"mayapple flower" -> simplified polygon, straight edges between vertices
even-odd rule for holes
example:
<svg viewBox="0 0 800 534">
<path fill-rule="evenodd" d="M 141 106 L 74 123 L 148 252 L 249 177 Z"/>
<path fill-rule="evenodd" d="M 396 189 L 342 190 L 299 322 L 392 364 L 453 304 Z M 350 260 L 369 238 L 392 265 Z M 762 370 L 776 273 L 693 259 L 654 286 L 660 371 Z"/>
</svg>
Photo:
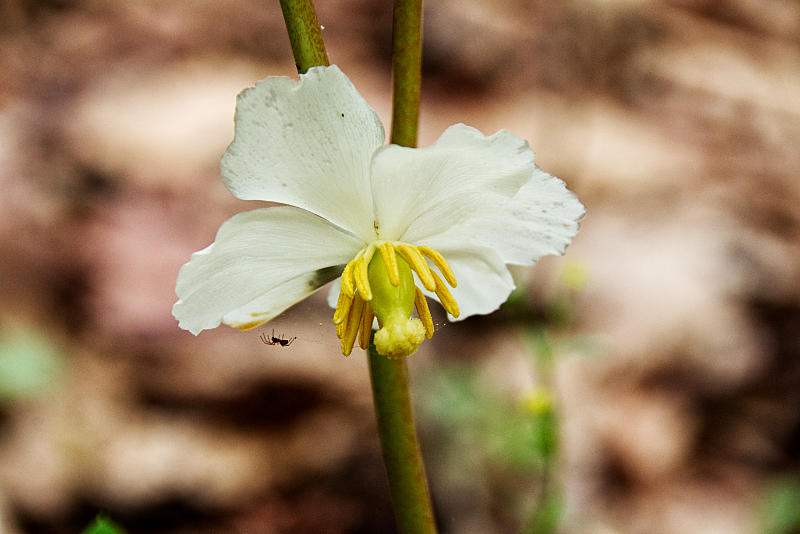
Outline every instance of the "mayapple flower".
<svg viewBox="0 0 800 534">
<path fill-rule="evenodd" d="M 514 285 L 506 264 L 532 265 L 545 254 L 561 254 L 576 233 L 584 208 L 562 181 L 537 168 L 529 144 L 505 130 L 488 137 L 463 124 L 451 125 L 431 147 L 418 149 L 384 144 L 384 131 L 378 117 L 337 66 L 312 68 L 296 82 L 286 77 L 269 77 L 238 95 L 235 118 L 235 138 L 220 161 L 224 184 L 237 197 L 285 204 L 237 214 L 223 224 L 211 246 L 193 254 L 178 276 L 173 313 L 181 327 L 195 334 L 223 323 L 242 329 L 257 327 L 337 278 L 328 299 L 335 308 L 333 319 L 343 354 L 349 355 L 356 341 L 366 349 L 375 317 L 379 327 L 373 340 L 379 353 L 392 358 L 408 356 L 435 331 L 425 296 L 438 300 L 452 319 L 493 312 L 506 300 Z"/>
</svg>

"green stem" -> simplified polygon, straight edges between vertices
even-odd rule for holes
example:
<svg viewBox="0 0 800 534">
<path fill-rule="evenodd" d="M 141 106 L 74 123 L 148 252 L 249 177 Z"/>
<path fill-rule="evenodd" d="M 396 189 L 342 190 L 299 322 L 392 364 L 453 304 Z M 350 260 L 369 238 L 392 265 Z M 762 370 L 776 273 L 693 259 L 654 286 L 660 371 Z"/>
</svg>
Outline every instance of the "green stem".
<svg viewBox="0 0 800 534">
<path fill-rule="evenodd" d="M 279 0 L 286 25 L 298 73 L 303 73 L 313 66 L 328 66 L 329 62 L 322 38 L 320 25 L 313 5 L 312 0 Z"/>
<path fill-rule="evenodd" d="M 369 364 L 375 410 L 386 470 L 399 534 L 435 534 L 436 530 L 425 471 L 416 433 L 410 399 L 406 359 L 390 359 L 378 353 L 371 338 L 369 349 Z M 416 147 L 417 139 L 421 77 L 421 36 L 422 0 L 395 0 L 394 6 L 392 43 L 393 103 L 391 142 L 402 146 Z"/>
<path fill-rule="evenodd" d="M 369 350 L 369 365 L 375 409 L 384 462 L 386 468 L 397 526 L 399 534 L 432 534 L 436 533 L 426 476 L 415 428 L 409 393 L 407 368 L 405 359 L 390 359 L 378 353 L 371 339 Z"/>
<path fill-rule="evenodd" d="M 417 143 L 417 138 L 421 80 L 422 10 L 422 0 L 395 0 L 394 5 L 392 46 L 393 98 L 393 106 L 391 142 L 402 146 L 415 147 Z"/>
<path fill-rule="evenodd" d="M 409 394 L 407 369 L 405 359 L 390 359 L 378 353 L 370 338 L 369 365 L 377 423 L 399 534 L 436 534 L 426 475 L 417 438 Z M 410 147 L 416 147 L 420 96 L 421 22 L 421 0 L 395 0 L 393 35 L 393 111 L 391 142 Z M 313 66 L 329 64 L 322 38 L 319 23 L 311 0 L 280 0 L 298 72 L 303 73 Z"/>
</svg>

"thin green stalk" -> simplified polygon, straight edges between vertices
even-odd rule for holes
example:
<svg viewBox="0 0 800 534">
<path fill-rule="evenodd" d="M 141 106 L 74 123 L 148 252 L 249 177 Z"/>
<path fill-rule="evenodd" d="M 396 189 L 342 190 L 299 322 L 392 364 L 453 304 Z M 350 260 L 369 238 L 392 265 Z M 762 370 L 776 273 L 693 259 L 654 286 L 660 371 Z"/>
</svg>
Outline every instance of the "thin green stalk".
<svg viewBox="0 0 800 534">
<path fill-rule="evenodd" d="M 322 38 L 320 25 L 313 5 L 312 0 L 280 0 L 281 7 L 288 33 L 298 73 L 304 73 L 313 66 L 328 66 L 329 62 Z"/>
<path fill-rule="evenodd" d="M 403 146 L 416 147 L 417 139 L 421 78 L 422 16 L 422 0 L 395 0 L 394 5 L 392 47 L 393 97 L 393 106 L 391 142 Z"/>
<path fill-rule="evenodd" d="M 397 527 L 400 534 L 436 534 L 426 475 L 415 429 L 408 385 L 406 359 L 390 359 L 378 353 L 371 339 L 369 350 L 369 364 L 375 409 L 384 462 L 387 472 Z"/>
<path fill-rule="evenodd" d="M 391 359 L 379 354 L 370 339 L 369 354 L 369 365 L 377 422 L 397 526 L 399 534 L 435 534 L 436 530 L 425 471 L 416 433 L 410 399 L 406 359 Z M 421 0 L 395 0 L 394 5 L 392 42 L 393 106 L 391 142 L 402 146 L 416 147 L 417 139 L 421 77 L 421 39 L 422 9 Z"/>
<path fill-rule="evenodd" d="M 377 353 L 371 338 L 368 352 L 370 373 L 377 423 L 399 534 L 436 534 L 427 481 L 417 438 L 409 394 L 407 367 L 404 359 L 393 360 Z M 395 0 L 393 39 L 393 114 L 391 142 L 405 146 L 416 147 L 419 108 L 421 41 L 421 0 Z M 329 64 L 322 39 L 319 24 L 311 0 L 280 0 L 298 71 L 303 73 L 313 66 Z"/>
</svg>

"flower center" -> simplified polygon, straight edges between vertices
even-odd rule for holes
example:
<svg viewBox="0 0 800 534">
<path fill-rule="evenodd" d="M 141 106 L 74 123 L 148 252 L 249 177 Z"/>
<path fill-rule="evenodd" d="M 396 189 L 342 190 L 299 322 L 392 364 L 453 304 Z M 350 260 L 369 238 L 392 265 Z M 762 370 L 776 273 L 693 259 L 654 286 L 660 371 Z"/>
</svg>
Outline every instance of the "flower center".
<svg viewBox="0 0 800 534">
<path fill-rule="evenodd" d="M 456 281 L 452 270 L 439 252 L 427 246 L 412 246 L 401 242 L 375 241 L 363 249 L 346 266 L 342 274 L 341 288 L 334 316 L 337 335 L 342 341 L 342 353 L 347 356 L 351 353 L 357 336 L 360 348 L 367 349 L 374 317 L 378 319 L 379 328 L 374 337 L 375 346 L 379 353 L 390 358 L 400 358 L 412 354 L 425 337 L 431 338 L 434 331 L 433 321 L 423 292 L 415 284 L 413 271 L 427 290 L 435 292 L 446 311 L 456 317 L 460 314 L 458 305 L 442 279 L 429 265 L 427 260 L 431 261 L 451 287 L 456 287 Z M 415 307 L 418 318 L 410 317 Z"/>
</svg>

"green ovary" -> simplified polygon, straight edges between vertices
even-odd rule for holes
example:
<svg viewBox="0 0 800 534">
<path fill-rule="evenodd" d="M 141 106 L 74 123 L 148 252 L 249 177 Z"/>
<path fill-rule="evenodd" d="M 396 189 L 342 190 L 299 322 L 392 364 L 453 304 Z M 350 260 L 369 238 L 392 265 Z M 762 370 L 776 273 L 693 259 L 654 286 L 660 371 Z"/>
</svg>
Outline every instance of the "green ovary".
<svg viewBox="0 0 800 534">
<path fill-rule="evenodd" d="M 376 251 L 368 267 L 368 277 L 373 296 L 370 305 L 379 323 L 380 329 L 374 334 L 374 342 L 378 353 L 390 358 L 400 358 L 408 356 L 414 352 L 425 337 L 425 329 L 420 319 L 410 318 L 414 307 L 416 290 L 410 265 L 398 254 L 396 258 L 399 275 L 399 282 L 397 286 L 391 284 L 381 251 Z"/>
</svg>

